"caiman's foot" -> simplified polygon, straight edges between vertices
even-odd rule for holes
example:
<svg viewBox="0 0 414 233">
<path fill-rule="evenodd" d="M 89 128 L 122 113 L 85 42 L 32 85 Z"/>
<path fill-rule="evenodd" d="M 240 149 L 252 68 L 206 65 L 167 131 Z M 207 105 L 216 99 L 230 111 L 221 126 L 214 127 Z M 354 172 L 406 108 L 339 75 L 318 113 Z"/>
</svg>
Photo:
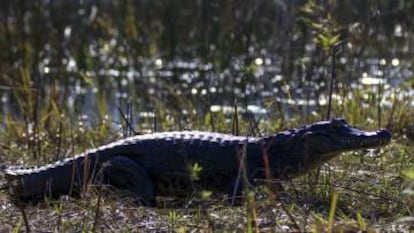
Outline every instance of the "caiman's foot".
<svg viewBox="0 0 414 233">
<path fill-rule="evenodd" d="M 136 199 L 138 204 L 146 206 L 154 206 L 155 202 L 154 185 L 149 175 L 145 169 L 141 165 L 134 161 L 124 156 L 116 156 L 104 164 L 101 172 L 105 179 L 111 185 L 118 189 L 126 189 L 130 191 Z"/>
</svg>

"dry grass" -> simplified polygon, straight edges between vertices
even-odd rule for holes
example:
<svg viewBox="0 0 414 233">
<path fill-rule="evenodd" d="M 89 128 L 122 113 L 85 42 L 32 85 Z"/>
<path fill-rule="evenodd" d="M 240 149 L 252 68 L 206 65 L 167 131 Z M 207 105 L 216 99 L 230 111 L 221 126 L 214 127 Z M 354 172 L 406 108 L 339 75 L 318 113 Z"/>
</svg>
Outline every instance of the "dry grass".
<svg viewBox="0 0 414 233">
<path fill-rule="evenodd" d="M 408 217 L 413 215 L 414 200 L 407 191 L 412 184 L 400 177 L 399 171 L 411 163 L 413 148 L 394 141 L 384 149 L 370 152 L 374 157 L 358 157 L 354 155 L 346 155 L 321 168 L 317 176 L 313 173 L 295 180 L 282 183 L 283 189 L 278 188 L 277 191 L 269 191 L 277 184 L 260 186 L 259 196 L 241 206 L 234 207 L 228 206 L 221 195 L 208 199 L 172 200 L 160 197 L 156 208 L 138 207 L 127 197 L 117 192 L 109 191 L 98 192 L 93 188 L 80 199 L 63 198 L 58 201 L 51 201 L 34 206 L 23 207 L 31 231 L 36 232 L 204 232 L 290 232 L 294 231 L 333 232 L 360 232 L 393 231 L 408 232 L 413 230 L 413 219 Z M 0 194 L 0 232 L 24 232 L 26 228 L 21 210 L 11 203 L 5 192 Z M 337 203 L 333 206 L 331 200 L 334 193 L 338 198 Z"/>
<path fill-rule="evenodd" d="M 158 197 L 158 206 L 154 208 L 137 207 L 128 197 L 111 191 L 97 192 L 93 188 L 80 199 L 63 198 L 57 202 L 51 201 L 34 206 L 27 206 L 20 208 L 10 202 L 6 192 L 0 192 L 0 232 L 23 232 L 29 229 L 34 232 L 224 232 L 356 232 L 395 231 L 406 232 L 413 231 L 413 183 L 403 178 L 401 172 L 414 166 L 414 148 L 411 140 L 406 138 L 407 126 L 402 119 L 406 119 L 412 113 L 407 110 L 405 102 L 396 101 L 391 110 L 405 114 L 396 116 L 387 111 L 382 113 L 389 117 L 388 125 L 395 130 L 391 144 L 379 150 L 356 152 L 341 156 L 319 170 L 298 179 L 283 182 L 271 181 L 259 187 L 259 197 L 248 195 L 247 201 L 241 206 L 230 207 L 220 194 L 208 199 L 172 200 Z M 47 106 L 39 112 L 40 116 L 24 123 L 10 117 L 0 135 L 0 150 L 1 160 L 7 161 L 6 165 L 25 164 L 42 164 L 75 154 L 119 138 L 119 131 L 113 131 L 111 119 L 104 116 L 102 122 L 81 118 L 75 121 L 55 108 L 48 110 Z M 365 128 L 377 128 L 377 124 L 370 114 L 375 111 L 359 111 L 358 106 L 350 105 L 356 101 L 348 99 L 343 106 L 347 116 L 355 116 L 350 121 Z M 222 114 L 195 125 L 193 129 L 208 129 L 212 121 L 217 130 L 230 132 L 234 122 L 228 122 Z M 274 132 L 287 127 L 298 125 L 299 117 L 283 124 L 272 119 L 268 124 L 270 128 L 259 124 L 258 127 Z M 241 121 L 235 126 L 242 131 L 249 128 L 249 122 Z M 164 126 L 175 123 L 162 122 Z M 332 109 L 337 111 L 339 104 Z M 365 119 L 372 119 L 370 123 Z"/>
</svg>

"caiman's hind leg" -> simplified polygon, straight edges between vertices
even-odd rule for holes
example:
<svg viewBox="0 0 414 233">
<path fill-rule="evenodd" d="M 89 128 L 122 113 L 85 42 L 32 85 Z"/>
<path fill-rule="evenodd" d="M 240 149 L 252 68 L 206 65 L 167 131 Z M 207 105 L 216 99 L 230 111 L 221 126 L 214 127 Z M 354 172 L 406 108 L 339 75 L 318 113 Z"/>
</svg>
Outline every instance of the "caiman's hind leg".
<svg viewBox="0 0 414 233">
<path fill-rule="evenodd" d="M 104 164 L 100 172 L 108 183 L 116 188 L 121 189 L 126 189 L 132 192 L 135 197 L 142 205 L 153 206 L 155 203 L 154 185 L 151 178 L 145 169 L 138 163 L 132 160 L 127 157 L 121 156 L 116 156 Z"/>
</svg>

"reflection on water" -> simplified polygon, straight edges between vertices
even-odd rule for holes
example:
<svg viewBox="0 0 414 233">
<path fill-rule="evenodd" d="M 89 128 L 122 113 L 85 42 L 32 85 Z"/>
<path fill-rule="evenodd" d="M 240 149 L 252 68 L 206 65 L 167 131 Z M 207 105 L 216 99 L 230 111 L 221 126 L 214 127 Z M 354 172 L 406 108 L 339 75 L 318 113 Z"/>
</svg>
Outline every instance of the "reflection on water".
<svg viewBox="0 0 414 233">
<path fill-rule="evenodd" d="M 334 88 L 333 100 L 340 104 L 357 97 L 346 94 L 352 90 L 363 91 L 361 107 L 372 104 L 372 99 L 377 99 L 384 108 L 390 106 L 393 98 L 404 100 L 412 94 L 408 81 L 413 77 L 411 44 L 413 36 L 410 17 L 402 19 L 399 15 L 410 15 L 412 5 L 407 3 L 395 4 L 384 0 L 374 5 L 335 2 L 315 19 L 301 11 L 305 1 L 249 1 L 237 7 L 238 2 L 190 1 L 179 7 L 169 1 L 154 4 L 150 1 L 129 1 L 124 4 L 114 1 L 98 1 L 90 0 L 77 3 L 46 1 L 38 3 L 7 2 L 0 10 L 0 16 L 4 21 L 0 34 L 5 49 L 2 62 L 1 77 L 8 80 L 5 85 L 0 81 L 1 114 L 6 115 L 11 114 L 18 118 L 23 116 L 24 107 L 20 106 L 15 88 L 23 82 L 19 79 L 25 71 L 29 74 L 29 84 L 42 106 L 54 99 L 57 106 L 66 109 L 74 115 L 86 115 L 95 120 L 102 107 L 116 121 L 122 120 L 118 108 L 124 109 L 127 104 L 132 104 L 132 116 L 147 117 L 144 113 L 160 110 L 183 118 L 194 113 L 200 117 L 210 112 L 230 114 L 236 103 L 241 112 L 249 113 L 265 118 L 289 117 L 296 113 L 323 112 L 328 104 L 328 90 L 331 73 L 330 55 L 315 40 L 316 30 L 301 19 L 316 20 L 314 26 L 327 21 L 333 25 L 337 24 L 344 47 L 336 62 L 337 79 Z M 369 16 L 373 11 L 381 13 L 375 19 Z M 324 19 L 325 14 L 333 17 Z"/>
<path fill-rule="evenodd" d="M 103 92 L 105 100 L 108 106 L 108 113 L 112 115 L 116 121 L 120 120 L 118 107 L 130 103 L 136 105 L 135 112 L 140 118 L 155 117 L 146 110 L 154 108 L 153 98 L 158 100 L 168 108 L 190 100 L 192 108 L 196 105 L 197 109 L 187 109 L 183 107 L 181 114 L 185 111 L 206 114 L 206 108 L 214 113 L 219 112 L 226 114 L 234 113 L 234 102 L 238 103 L 240 113 L 248 112 L 264 119 L 274 110 L 266 108 L 273 103 L 278 103 L 288 117 L 292 111 L 314 111 L 327 105 L 327 82 L 329 75 L 327 68 L 320 67 L 315 71 L 325 77 L 321 79 L 307 81 L 305 76 L 295 77 L 283 75 L 279 56 L 265 58 L 255 57 L 251 70 L 246 71 L 245 58 L 234 58 L 230 66 L 220 71 L 211 63 L 204 63 L 199 59 L 189 60 L 177 59 L 170 61 L 161 58 L 151 59 L 143 59 L 138 70 L 135 66 L 120 71 L 114 68 L 83 71 L 78 70 L 77 65 L 73 58 L 66 61 L 66 66 L 70 79 L 69 86 L 62 86 L 68 83 L 58 82 L 57 90 L 69 89 L 67 96 L 66 107 L 73 110 L 81 108 L 81 112 L 93 118 L 96 112 L 97 100 L 97 95 Z M 357 74 L 339 81 L 338 86 L 348 86 L 354 89 L 366 90 L 370 89 L 374 92 L 379 85 L 383 90 L 382 106 L 391 106 L 390 98 L 397 98 L 401 99 L 413 94 L 406 91 L 396 94 L 393 90 L 414 74 L 408 66 L 401 66 L 399 58 L 391 59 L 390 66 L 386 66 L 385 59 L 370 58 L 366 60 L 355 59 L 352 63 L 361 66 L 359 79 Z M 49 61 L 46 58 L 40 71 L 46 86 L 54 84 L 49 78 L 56 70 L 52 67 L 47 65 Z M 4 91 L 1 98 L 3 114 L 18 110 L 9 105 L 9 95 Z M 333 99 L 340 105 L 345 97 L 334 94 Z M 79 75 L 85 76 L 84 80 L 78 78 Z M 170 108 L 175 112 L 179 109 Z M 101 86 L 96 84 L 102 82 Z"/>
</svg>

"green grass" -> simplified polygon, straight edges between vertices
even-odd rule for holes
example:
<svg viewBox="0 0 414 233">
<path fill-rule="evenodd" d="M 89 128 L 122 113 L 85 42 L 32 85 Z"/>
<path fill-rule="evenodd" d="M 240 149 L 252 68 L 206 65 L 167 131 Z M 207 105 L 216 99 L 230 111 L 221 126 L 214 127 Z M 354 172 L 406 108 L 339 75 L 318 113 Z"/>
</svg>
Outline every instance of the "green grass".
<svg viewBox="0 0 414 233">
<path fill-rule="evenodd" d="M 237 207 L 229 207 L 221 197 L 213 197 L 209 195 L 199 200 L 195 197 L 175 203 L 163 198 L 158 198 L 158 208 L 145 208 L 134 205 L 132 200 L 126 196 L 106 190 L 100 190 L 93 187 L 86 192 L 81 199 L 63 199 L 57 202 L 52 201 L 34 206 L 26 206 L 20 209 L 11 203 L 6 193 L 0 193 L 0 226 L 2 231 L 24 231 L 26 226 L 23 216 L 26 216 L 30 230 L 37 231 L 70 232 L 75 231 L 88 232 L 92 231 L 135 232 L 158 230 L 164 231 L 187 232 L 195 229 L 200 232 L 232 232 L 236 231 L 259 232 L 303 231 L 324 232 L 339 232 L 352 229 L 365 230 L 370 233 L 380 229 L 390 230 L 394 227 L 409 230 L 409 222 L 398 221 L 412 215 L 414 206 L 412 190 L 413 184 L 410 180 L 413 163 L 413 144 L 397 131 L 396 136 L 388 146 L 368 153 L 364 152 L 348 153 L 321 167 L 318 173 L 314 172 L 294 180 L 283 182 L 283 189 L 274 188 L 276 185 L 264 185 L 260 190 L 261 198 L 256 198 L 250 190 L 244 190 L 248 194 L 244 205 Z M 2 147 L 2 159 L 11 164 L 40 164 L 57 159 L 61 155 L 71 155 L 120 137 L 118 132 L 111 130 L 109 119 L 95 128 L 85 128 L 81 120 L 77 124 L 55 113 L 53 127 L 46 128 L 46 121 L 40 119 L 35 135 L 28 135 L 26 123 L 9 118 L 8 125 L 0 135 L 0 140 Z M 220 116 L 215 124 L 220 130 L 231 131 L 231 123 L 226 123 Z M 355 119 L 366 128 L 375 128 L 375 122 L 364 124 L 364 119 Z M 246 122 L 240 121 L 240 131 L 245 131 Z M 195 177 L 200 168 L 195 167 Z"/>
<path fill-rule="evenodd" d="M 206 190 L 200 190 L 202 198 L 195 195 L 184 200 L 157 199 L 157 208 L 138 207 L 128 196 L 95 187 L 88 188 L 81 199 L 64 199 L 57 201 L 48 201 L 35 206 L 14 206 L 5 191 L 0 193 L 0 231 L 23 231 L 27 228 L 33 231 L 68 232 L 77 231 L 81 232 L 102 231 L 124 232 L 163 231 L 188 232 L 194 230 L 198 232 L 284 232 L 288 231 L 343 232 L 347 230 L 363 230 L 368 231 L 397 229 L 414 230 L 410 225 L 414 207 L 413 188 L 414 146 L 408 133 L 411 129 L 410 121 L 414 115 L 406 100 L 389 99 L 393 107 L 381 111 L 381 119 L 377 114 L 375 93 L 369 92 L 370 98 L 366 99 L 363 90 L 352 92 L 352 98 L 345 98 L 342 104 L 334 103 L 331 114 L 342 113 L 351 124 L 360 126 L 366 129 L 376 129 L 380 125 L 390 127 L 394 136 L 391 143 L 383 148 L 367 152 L 354 152 L 345 154 L 305 176 L 281 183 L 274 181 L 267 182 L 258 188 L 260 198 L 256 197 L 251 189 L 245 189 L 246 197 L 243 205 L 236 207 L 229 206 L 221 196 L 214 196 Z M 7 165 L 12 164 L 39 165 L 69 156 L 117 139 L 129 134 L 128 130 L 116 131 L 111 127 L 112 121 L 107 112 L 107 107 L 103 100 L 97 107 L 97 119 L 88 119 L 58 108 L 58 100 L 50 98 L 42 102 L 36 97 L 36 92 L 27 84 L 30 79 L 29 73 L 22 69 L 21 73 L 20 88 L 13 91 L 19 105 L 24 113 L 23 117 L 6 116 L 6 125 L 0 132 L 1 158 Z M 237 133 L 241 135 L 252 134 L 252 122 L 232 116 L 230 122 L 225 114 L 209 112 L 203 119 L 189 115 L 191 129 L 198 129 Z M 269 123 L 261 122 L 257 124 L 258 129 L 266 134 L 275 132 L 305 123 L 305 119 L 311 122 L 321 119 L 326 114 L 322 111 L 306 117 L 298 115 L 290 119 L 271 119 Z M 172 114 L 167 118 L 167 111 L 162 104 L 156 108 L 158 128 L 162 130 L 179 129 L 180 116 Z M 153 128 L 153 122 L 146 120 L 132 126 L 143 131 Z M 189 169 L 196 179 L 202 168 L 196 165 Z M 192 103 L 188 100 L 176 100 L 188 108 Z M 361 103 L 366 103 L 369 107 L 365 109 L 361 108 Z M 126 122 L 121 122 L 124 128 L 130 127 Z M 273 103 L 266 103 L 270 110 Z M 128 111 L 125 117 L 132 117 Z"/>
<path fill-rule="evenodd" d="M 380 90 L 355 90 L 342 86 L 334 93 L 344 97 L 351 92 L 353 97 L 345 97 L 342 103 L 334 101 L 331 116 L 343 116 L 351 123 L 366 129 L 375 129 L 379 126 L 390 128 L 393 133 L 393 140 L 387 147 L 369 152 L 347 153 L 305 176 L 280 184 L 276 181 L 267 182 L 258 188 L 261 197 L 257 198 L 246 188 L 246 201 L 240 207 L 230 207 L 220 196 L 216 197 L 206 190 L 201 190 L 201 198 L 190 197 L 184 200 L 159 199 L 157 208 L 137 207 L 129 197 L 94 187 L 88 188 L 81 199 L 66 199 L 21 207 L 12 204 L 6 192 L 0 192 L 0 232 L 20 232 L 29 229 L 35 232 L 143 232 L 147 231 L 204 232 L 286 232 L 293 231 L 332 232 L 361 231 L 372 232 L 376 230 L 393 231 L 399 230 L 414 231 L 412 219 L 406 217 L 414 216 L 414 143 L 414 112 L 410 104 L 412 98 L 402 99 L 387 97 L 392 106 L 388 109 L 377 109 Z M 210 62 L 220 71 L 227 68 L 231 57 L 244 54 L 253 41 L 246 42 L 238 31 L 252 35 L 260 46 L 269 42 L 249 31 L 263 30 L 256 26 L 261 17 L 252 17 L 241 31 L 232 2 L 215 3 L 218 12 L 213 14 L 214 24 L 207 22 L 206 28 L 194 23 L 196 37 L 188 36 L 189 27 L 173 32 L 192 21 L 198 23 L 199 8 L 181 7 L 183 16 L 170 20 L 177 8 L 162 3 L 143 14 L 140 10 L 150 6 L 151 2 L 138 7 L 133 0 L 121 4 L 115 2 L 113 12 L 100 10 L 92 25 L 75 24 L 73 28 L 73 40 L 77 43 L 69 43 L 64 47 L 59 29 L 64 30 L 65 25 L 50 18 L 49 11 L 40 4 L 34 4 L 27 12 L 34 16 L 30 20 L 14 18 L 14 13 L 6 14 L 10 22 L 0 27 L 4 55 L 1 72 L 1 86 L 10 89 L 10 95 L 21 115 L 2 115 L 5 125 L 0 131 L 0 162 L 9 165 L 40 165 L 79 153 L 130 134 L 127 123 L 119 122 L 124 130 L 115 131 L 111 126 L 113 121 L 109 112 L 108 96 L 114 94 L 119 79 L 102 77 L 95 79 L 82 71 L 75 75 L 81 87 L 97 88 L 94 120 L 82 118 L 83 97 L 76 98 L 74 109 L 67 108 L 70 80 L 63 64 L 53 64 L 67 58 L 61 50 L 70 51 L 82 70 L 97 71 L 101 68 L 126 70 L 125 64 L 100 61 L 100 57 L 131 58 L 139 65 L 138 57 L 180 56 L 179 51 L 201 47 L 203 61 Z M 144 119 L 132 126 L 142 132 L 155 129 L 164 130 L 187 128 L 244 134 L 252 134 L 252 123 L 242 119 L 236 122 L 224 114 L 208 112 L 201 117 L 191 113 L 187 120 L 181 118 L 181 109 L 194 109 L 196 100 L 175 93 L 176 82 L 158 83 L 168 94 L 168 104 L 146 92 L 148 87 L 137 82 L 127 87 L 128 99 L 134 107 L 133 111 L 126 111 L 125 117 L 135 117 L 132 112 L 139 111 L 142 103 L 152 106 L 157 119 Z M 325 62 L 325 54 L 337 41 L 339 28 L 353 28 L 360 19 L 351 16 L 341 8 L 346 19 L 353 18 L 350 25 L 337 25 L 336 14 L 327 13 L 328 8 L 310 1 L 301 9 L 302 14 L 291 20 L 306 23 L 307 31 L 296 23 L 287 31 L 270 19 L 264 31 L 278 40 L 280 35 L 297 35 L 301 38 L 313 36 L 324 49 L 323 54 L 318 54 L 299 65 L 306 67 L 297 70 L 309 71 Z M 259 122 L 258 127 L 264 135 L 325 118 L 326 112 L 323 108 L 307 116 L 300 114 L 301 110 L 292 107 L 293 117 L 286 120 L 280 107 L 272 98 L 263 103 L 273 115 L 269 122 Z M 394 54 L 395 46 L 402 48 L 391 31 L 383 34 L 391 38 L 379 44 L 374 37 L 365 37 L 361 28 L 361 35 L 357 32 L 349 32 L 345 40 L 355 47 L 347 52 L 363 50 L 375 58 Z M 53 55 L 45 55 L 58 70 L 42 77 L 32 77 L 31 73 L 44 51 L 42 44 L 49 41 Z M 295 62 L 304 55 L 289 45 L 293 42 L 289 39 L 281 45 L 289 51 L 287 62 Z M 355 77 L 360 72 L 347 63 L 347 69 L 339 70 L 341 82 Z M 359 22 L 371 30 L 370 24 L 375 24 L 374 36 L 385 26 L 366 16 L 370 22 Z M 103 51 L 97 58 L 88 52 L 88 46 L 95 43 Z M 252 63 L 245 66 L 244 74 L 249 78 L 257 67 Z M 412 88 L 413 84 L 407 83 L 393 91 L 396 95 Z M 195 96 L 206 108 L 210 105 L 208 97 Z M 272 12 L 256 11 L 257 7 L 248 7 L 255 14 L 276 15 Z M 44 24 L 35 19 L 43 15 L 53 23 Z M 195 166 L 190 168 L 195 178 L 202 167 Z M 360 54 L 348 54 L 350 62 L 354 56 L 359 58 Z M 380 47 L 384 45 L 397 44 L 386 49 Z M 66 16 L 82 11 L 68 11 Z M 216 47 L 215 51 L 208 49 L 212 44 Z M 172 23 L 181 19 L 185 24 Z M 295 74 L 283 73 L 287 78 Z M 15 9 L 23 8 L 19 2 Z M 244 21 L 247 14 L 240 14 Z M 113 46 L 111 39 L 118 42 Z M 295 5 L 293 11 L 300 11 Z M 28 25 L 20 25 L 20 21 Z"/>
</svg>

